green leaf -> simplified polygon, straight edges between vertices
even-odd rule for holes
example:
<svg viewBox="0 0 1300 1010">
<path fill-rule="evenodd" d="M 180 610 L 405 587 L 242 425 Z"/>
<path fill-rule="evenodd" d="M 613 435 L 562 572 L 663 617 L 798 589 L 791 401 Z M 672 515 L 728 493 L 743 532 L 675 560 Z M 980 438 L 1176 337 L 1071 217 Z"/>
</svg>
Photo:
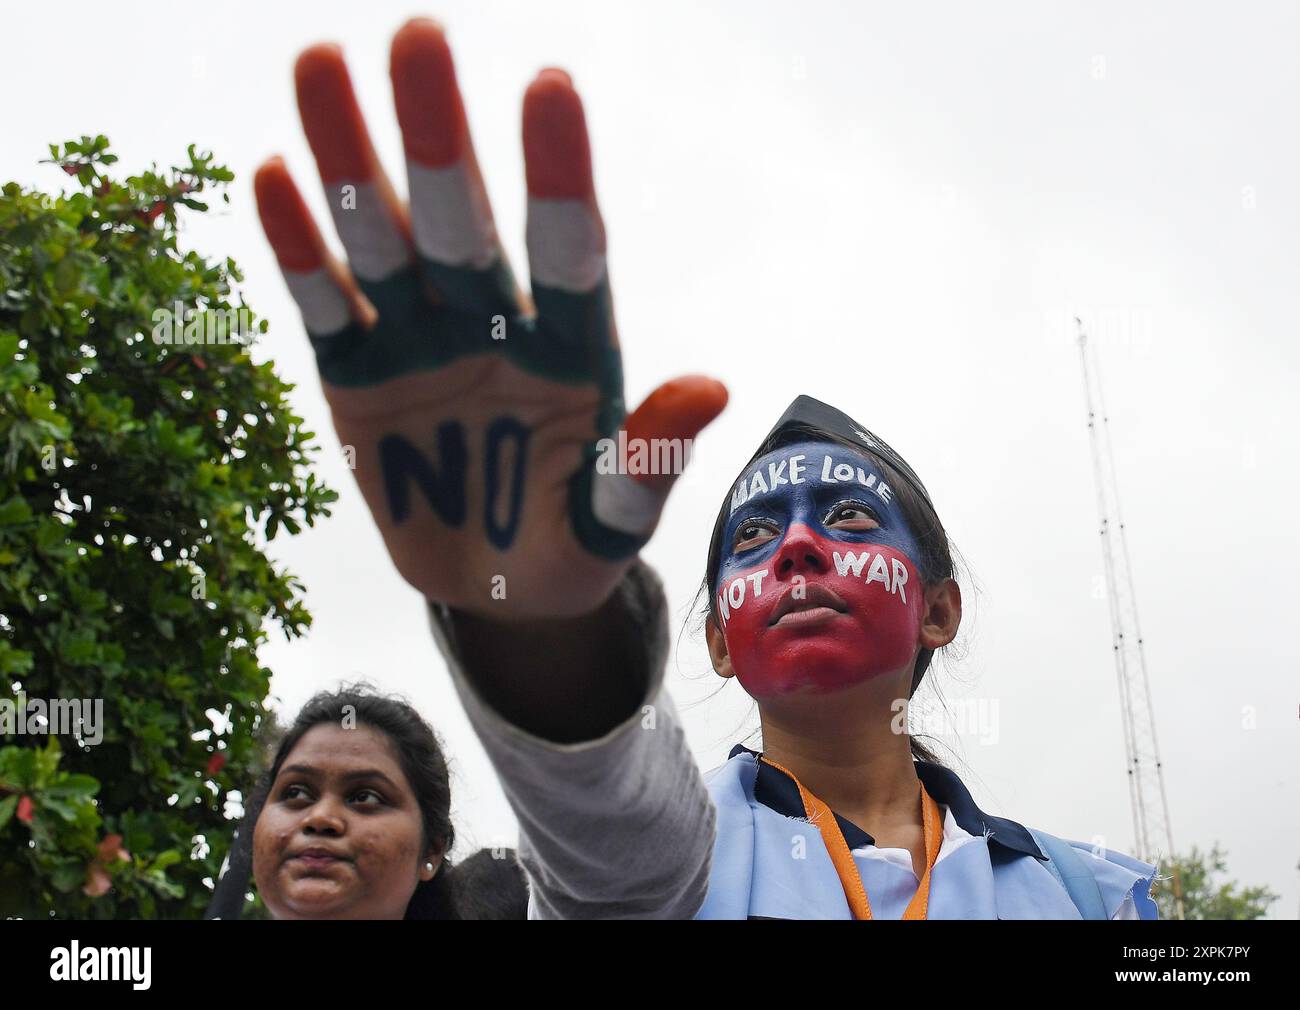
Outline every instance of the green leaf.
<svg viewBox="0 0 1300 1010">
<path fill-rule="evenodd" d="M 12 498 L 0 504 L 0 526 L 8 526 L 26 522 L 31 519 L 33 512 L 28 502 L 20 498 Z"/>
<path fill-rule="evenodd" d="M 3 831 L 8 822 L 14 814 L 19 798 L 18 794 L 14 794 L 0 800 L 0 831 Z"/>
<path fill-rule="evenodd" d="M 52 871 L 51 881 L 56 889 L 65 892 L 69 892 L 81 887 L 85 879 L 85 868 L 69 862 L 59 866 Z"/>
</svg>

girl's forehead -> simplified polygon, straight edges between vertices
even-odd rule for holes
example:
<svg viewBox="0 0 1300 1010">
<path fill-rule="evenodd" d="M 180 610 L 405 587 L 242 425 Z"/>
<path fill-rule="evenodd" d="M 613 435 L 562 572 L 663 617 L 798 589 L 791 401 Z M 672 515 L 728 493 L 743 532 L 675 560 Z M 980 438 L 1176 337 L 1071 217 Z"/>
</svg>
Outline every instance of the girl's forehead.
<svg viewBox="0 0 1300 1010">
<path fill-rule="evenodd" d="M 827 493 L 843 492 L 868 496 L 877 504 L 894 511 L 894 491 L 877 462 L 861 452 L 836 442 L 811 440 L 782 446 L 755 460 L 740 476 L 731 490 L 729 521 L 735 521 L 743 512 L 742 506 L 752 503 L 755 507 L 774 499 L 801 500 Z"/>
<path fill-rule="evenodd" d="M 306 766 L 322 771 L 344 769 L 354 766 L 374 766 L 386 772 L 401 768 L 393 742 L 385 732 L 366 723 L 359 723 L 349 728 L 336 723 L 324 722 L 315 725 L 305 732 L 285 757 L 281 767 Z"/>
</svg>

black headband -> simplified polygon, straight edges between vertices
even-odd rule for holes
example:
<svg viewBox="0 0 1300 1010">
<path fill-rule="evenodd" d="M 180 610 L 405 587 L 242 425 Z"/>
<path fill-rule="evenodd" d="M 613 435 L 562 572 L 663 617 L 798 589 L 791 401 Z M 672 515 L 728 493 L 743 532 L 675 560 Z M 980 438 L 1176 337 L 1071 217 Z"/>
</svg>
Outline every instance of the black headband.
<svg viewBox="0 0 1300 1010">
<path fill-rule="evenodd" d="M 838 409 L 807 395 L 799 395 L 790 404 L 764 440 L 764 444 L 783 429 L 800 425 L 816 427 L 845 437 L 859 444 L 890 465 L 912 486 L 933 509 L 933 502 L 918 476 L 902 457 L 880 438 Z"/>
</svg>

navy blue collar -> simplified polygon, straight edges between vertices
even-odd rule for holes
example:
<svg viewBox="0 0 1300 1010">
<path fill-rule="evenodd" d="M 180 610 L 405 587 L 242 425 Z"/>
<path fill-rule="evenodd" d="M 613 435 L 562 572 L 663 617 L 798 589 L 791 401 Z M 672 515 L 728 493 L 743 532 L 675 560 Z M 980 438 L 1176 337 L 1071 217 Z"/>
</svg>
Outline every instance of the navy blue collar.
<svg viewBox="0 0 1300 1010">
<path fill-rule="evenodd" d="M 936 801 L 950 810 L 958 826 L 972 835 L 985 835 L 988 841 L 1009 850 L 1041 859 L 1046 859 L 1027 829 L 1017 822 L 988 815 L 979 809 L 959 777 L 950 769 L 933 763 L 916 761 L 915 765 L 918 777 L 927 791 Z M 793 780 L 770 765 L 759 761 L 754 788 L 755 799 L 784 816 L 803 818 L 805 813 L 798 789 Z M 872 837 L 856 825 L 836 813 L 836 820 L 850 849 L 874 844 Z M 730 759 L 742 753 L 752 755 L 757 762 L 760 753 L 737 744 L 728 755 Z"/>
</svg>

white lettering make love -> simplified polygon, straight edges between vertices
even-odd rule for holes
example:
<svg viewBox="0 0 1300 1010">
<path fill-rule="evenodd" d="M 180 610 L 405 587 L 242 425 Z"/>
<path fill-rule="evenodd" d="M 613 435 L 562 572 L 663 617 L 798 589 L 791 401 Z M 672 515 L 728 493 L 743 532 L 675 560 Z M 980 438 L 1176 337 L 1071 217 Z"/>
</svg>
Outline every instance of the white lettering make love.
<svg viewBox="0 0 1300 1010">
<path fill-rule="evenodd" d="M 799 485 L 808 479 L 804 475 L 809 468 L 801 462 L 807 457 L 803 454 L 796 454 L 776 462 L 770 463 L 737 482 L 732 494 L 731 513 L 756 494 L 768 492 L 782 485 Z M 886 504 L 891 500 L 892 488 L 867 469 L 844 462 L 836 463 L 831 456 L 824 456 L 819 471 L 813 470 L 814 479 L 820 478 L 821 483 L 856 483 L 874 492 Z"/>
</svg>

